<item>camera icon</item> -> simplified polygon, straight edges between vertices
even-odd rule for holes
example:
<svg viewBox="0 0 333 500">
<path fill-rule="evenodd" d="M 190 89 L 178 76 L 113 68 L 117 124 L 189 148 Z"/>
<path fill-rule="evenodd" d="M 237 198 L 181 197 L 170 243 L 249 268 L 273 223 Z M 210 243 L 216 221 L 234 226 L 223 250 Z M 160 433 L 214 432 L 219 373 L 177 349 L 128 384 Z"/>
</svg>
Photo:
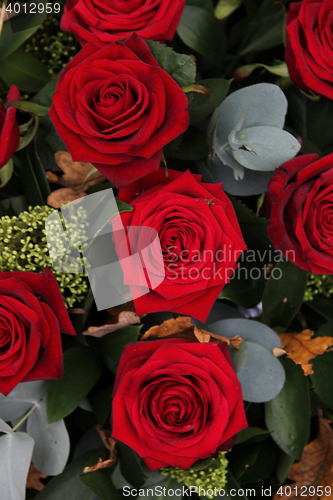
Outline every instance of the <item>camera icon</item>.
<svg viewBox="0 0 333 500">
<path fill-rule="evenodd" d="M 144 226 L 134 226 L 124 227 L 121 218 L 112 188 L 87 196 L 71 202 L 49 216 L 45 225 L 48 249 L 54 270 L 64 273 L 87 273 L 98 311 L 117 306 L 142 296 L 157 288 L 164 281 L 165 273 L 163 255 L 158 234 L 155 229 Z"/>
</svg>

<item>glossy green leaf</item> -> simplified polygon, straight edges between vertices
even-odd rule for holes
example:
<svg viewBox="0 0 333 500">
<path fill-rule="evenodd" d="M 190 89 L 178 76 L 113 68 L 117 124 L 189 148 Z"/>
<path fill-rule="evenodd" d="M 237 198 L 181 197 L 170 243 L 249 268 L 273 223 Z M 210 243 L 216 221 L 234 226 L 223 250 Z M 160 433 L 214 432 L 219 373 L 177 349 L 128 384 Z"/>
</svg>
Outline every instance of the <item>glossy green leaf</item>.
<svg viewBox="0 0 333 500">
<path fill-rule="evenodd" d="M 11 54 L 27 40 L 38 28 L 42 24 L 46 18 L 47 15 L 45 11 L 44 13 L 26 14 L 22 14 L 11 19 L 10 22 L 4 22 L 0 40 L 0 59 L 5 58 Z M 46 4 L 47 0 L 41 0 L 38 2 Z M 0 66 L 0 77 L 1 75 L 1 64 Z"/>
<path fill-rule="evenodd" d="M 170 74 L 175 81 L 182 87 L 193 84 L 195 80 L 196 70 L 195 57 L 174 52 L 172 48 L 168 47 L 164 44 L 150 40 L 146 40 L 153 55 L 161 67 Z"/>
<path fill-rule="evenodd" d="M 113 484 L 111 478 L 111 473 L 109 468 L 103 469 L 80 476 L 81 481 L 87 486 L 102 500 L 121 500 L 122 498 L 118 491 Z M 105 448 L 101 448 L 101 449 L 94 451 L 89 458 L 85 461 L 84 467 L 95 465 L 99 459 L 106 460 L 110 457 L 110 453 Z"/>
<path fill-rule="evenodd" d="M 47 116 L 49 111 L 49 108 L 32 102 L 26 101 L 11 101 L 5 104 L 8 106 L 9 105 L 14 107 L 22 111 L 32 113 L 38 116 Z"/>
<path fill-rule="evenodd" d="M 29 121 L 30 125 L 29 127 L 24 129 L 24 133 L 21 128 L 20 126 L 20 141 L 19 146 L 17 150 L 18 151 L 25 148 L 34 138 L 37 132 L 39 124 L 39 120 L 37 116 L 33 116 Z"/>
<path fill-rule="evenodd" d="M 57 80 L 57 78 L 54 78 L 48 82 L 33 98 L 32 100 L 36 103 L 43 106 L 48 107 L 52 106 L 52 97 L 55 91 Z"/>
<path fill-rule="evenodd" d="M 117 451 L 120 458 L 120 466 L 121 472 L 123 476 L 133 487 L 138 488 L 142 487 L 145 483 L 148 477 L 145 473 L 140 463 L 139 457 L 137 455 L 130 447 L 119 441 L 117 441 Z"/>
<path fill-rule="evenodd" d="M 314 372 L 311 376 L 314 386 L 316 392 L 324 402 L 326 404 L 333 410 L 333 393 L 332 389 L 333 385 L 333 352 L 329 351 L 317 356 L 311 361 L 313 363 L 312 368 Z"/>
<path fill-rule="evenodd" d="M 328 321 L 332 321 L 333 319 L 333 297 L 326 297 L 322 295 L 315 295 L 311 301 L 307 301 L 306 303 L 309 307 L 315 311 Z"/>
<path fill-rule="evenodd" d="M 104 425 L 111 411 L 111 402 L 112 396 L 113 386 L 108 386 L 97 395 L 92 404 L 94 414 L 97 420 L 100 425 Z"/>
<path fill-rule="evenodd" d="M 271 276 L 265 288 L 263 296 L 263 316 L 266 324 L 273 328 L 278 326 L 286 329 L 296 315 L 302 304 L 307 282 L 307 273 L 290 262 L 286 261 L 280 261 L 275 267 Z"/>
<path fill-rule="evenodd" d="M 265 284 L 265 280 L 252 280 L 248 275 L 250 270 L 246 267 L 241 266 L 236 271 L 235 276 L 230 281 L 230 283 L 225 286 L 220 295 L 220 298 L 226 298 L 243 307 L 248 308 L 255 307 L 261 300 Z"/>
<path fill-rule="evenodd" d="M 115 360 L 119 360 L 123 352 L 123 346 L 129 343 L 137 341 L 141 326 L 136 326 L 132 325 L 123 328 L 119 330 L 104 336 L 100 340 L 100 347 L 102 355 L 104 359 L 110 358 Z"/>
<path fill-rule="evenodd" d="M 205 118 L 219 106 L 227 94 L 232 80 L 226 80 L 219 78 L 211 78 L 213 79 L 200 80 L 197 83 L 207 88 L 209 92 L 209 97 L 201 94 L 195 93 L 188 95 L 189 103 L 190 122 L 193 123 L 197 122 Z"/>
<path fill-rule="evenodd" d="M 249 499 L 245 496 L 245 492 L 240 486 L 234 477 L 231 471 L 229 470 L 228 469 L 227 480 L 227 484 L 224 489 L 226 493 L 225 497 L 228 498 L 232 498 L 236 500 L 247 500 Z"/>
<path fill-rule="evenodd" d="M 203 8 L 204 9 L 212 13 L 214 13 L 214 5 L 212 0 L 187 0 L 186 5 L 192 5 Z"/>
<path fill-rule="evenodd" d="M 250 52 L 267 50 L 282 44 L 283 42 L 283 35 L 285 16 L 283 9 L 281 7 L 275 11 L 272 9 L 268 15 L 263 15 L 258 18 L 258 21 L 252 25 L 252 35 L 241 52 L 242 56 Z M 270 29 L 266 29 L 268 25 Z"/>
<path fill-rule="evenodd" d="M 277 454 L 279 449 L 275 443 L 271 438 L 261 443 L 260 450 L 252 466 L 247 467 L 241 477 L 240 481 L 241 485 L 252 483 L 261 483 L 271 475 L 273 471 L 275 465 Z M 253 443 L 252 445 L 248 445 L 250 449 L 254 446 Z"/>
<path fill-rule="evenodd" d="M 221 67 L 226 47 L 226 41 L 223 27 L 215 17 L 208 11 L 196 6 L 190 5 L 184 7 L 182 16 L 177 28 L 177 32 L 182 41 L 189 47 L 208 59 L 212 63 L 218 67 Z"/>
<path fill-rule="evenodd" d="M 248 444 L 258 442 L 260 442 L 264 440 L 269 436 L 271 432 L 265 429 L 263 429 L 256 427 L 248 427 L 240 431 L 237 435 L 237 439 L 236 444 L 240 444 L 244 442 Z"/>
<path fill-rule="evenodd" d="M 9 88 L 14 83 L 20 91 L 33 92 L 39 91 L 51 77 L 46 67 L 38 58 L 31 54 L 24 51 L 23 47 L 19 47 L 15 52 L 11 53 L 8 57 L 1 60 L 1 68 L 0 73 L 2 79 Z"/>
<path fill-rule="evenodd" d="M 14 169 L 13 159 L 11 157 L 7 164 L 3 166 L 0 170 L 0 188 L 4 187 L 9 181 L 13 175 Z"/>
<path fill-rule="evenodd" d="M 69 349 L 64 354 L 64 372 L 62 380 L 51 380 L 48 385 L 46 401 L 47 422 L 50 424 L 65 417 L 74 411 L 94 386 L 100 375 L 100 369 L 94 355 L 94 352 L 90 349 L 82 346 Z"/>
<path fill-rule="evenodd" d="M 216 6 L 215 11 L 215 16 L 218 20 L 222 20 L 230 16 L 235 10 L 239 8 L 241 4 L 241 0 L 219 0 Z"/>
<path fill-rule="evenodd" d="M 280 448 L 290 456 L 297 460 L 301 460 L 303 448 L 308 443 L 310 428 L 310 406 L 308 380 L 304 375 L 302 369 L 291 360 L 284 358 L 280 358 L 286 372 L 286 381 L 284 386 L 280 393 L 271 401 L 265 403 L 265 419 L 268 430 L 272 431 L 272 437 Z"/>
</svg>

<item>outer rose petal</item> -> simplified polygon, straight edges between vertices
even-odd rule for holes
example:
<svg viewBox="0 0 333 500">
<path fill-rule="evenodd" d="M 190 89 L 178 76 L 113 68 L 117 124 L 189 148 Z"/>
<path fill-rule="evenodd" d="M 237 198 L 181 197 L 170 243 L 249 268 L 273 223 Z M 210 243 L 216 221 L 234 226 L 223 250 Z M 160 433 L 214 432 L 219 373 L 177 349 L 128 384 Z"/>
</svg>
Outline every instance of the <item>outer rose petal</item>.
<svg viewBox="0 0 333 500">
<path fill-rule="evenodd" d="M 7 164 L 19 145 L 20 137 L 19 127 L 16 118 L 16 108 L 10 107 L 4 109 L 0 103 L 0 169 Z M 15 100 L 20 100 L 20 94 L 16 86 L 12 85 L 7 95 L 6 102 L 9 102 Z"/>
<path fill-rule="evenodd" d="M 140 342 L 127 345 L 121 358 L 117 372 L 113 395 L 112 436 L 130 446 L 144 459 L 149 468 L 153 470 L 170 465 L 186 469 L 199 459 L 205 458 L 221 449 L 228 449 L 233 443 L 238 432 L 247 426 L 239 381 L 231 364 L 228 348 L 225 343 L 201 343 L 176 338 L 172 339 Z M 169 423 L 168 412 L 177 412 L 177 407 L 182 401 L 181 394 L 186 395 L 188 406 L 182 405 L 183 420 L 178 419 L 176 428 Z M 199 429 L 191 434 L 188 429 L 188 417 L 186 407 L 192 412 L 192 398 L 197 409 L 194 420 L 191 412 L 191 429 Z M 149 413 L 145 413 L 143 403 L 149 406 Z M 207 384 L 207 390 L 202 392 L 200 385 Z M 154 401 L 149 404 L 150 397 L 154 397 Z M 202 415 L 206 415 L 203 421 L 199 420 Z"/>
<path fill-rule="evenodd" d="M 332 0 L 304 0 L 301 2 L 291 3 L 289 12 L 287 18 L 285 58 L 291 79 L 303 90 L 308 92 L 312 91 L 325 96 L 333 101 L 333 66 L 332 21 L 328 14 L 332 11 L 333 4 Z M 326 35 L 330 38 L 328 41 Z"/>
<path fill-rule="evenodd" d="M 102 12 L 99 8 L 99 4 L 93 0 L 67 0 L 61 22 L 61 30 L 72 32 L 81 44 L 83 46 L 90 41 L 96 45 L 102 47 L 115 41 L 125 38 L 134 32 L 140 35 L 142 38 L 161 41 L 168 40 L 172 40 L 182 13 L 186 0 L 145 0 L 140 7 L 133 10 L 120 9 L 121 4 L 113 2 L 112 9 L 105 4 Z"/>
<path fill-rule="evenodd" d="M 325 221 L 313 216 L 312 210 L 317 204 L 312 200 L 325 189 L 326 195 L 322 201 L 322 206 L 326 206 L 327 211 L 332 211 L 333 199 L 333 178 L 331 174 L 333 166 L 333 155 L 331 154 L 318 160 L 318 156 L 309 154 L 290 160 L 277 169 L 268 186 L 267 197 L 270 208 L 268 234 L 275 248 L 281 251 L 286 258 L 295 263 L 298 267 L 315 274 L 333 274 L 333 229 L 329 224 L 325 229 L 325 241 L 320 238 L 322 225 Z"/>
</svg>

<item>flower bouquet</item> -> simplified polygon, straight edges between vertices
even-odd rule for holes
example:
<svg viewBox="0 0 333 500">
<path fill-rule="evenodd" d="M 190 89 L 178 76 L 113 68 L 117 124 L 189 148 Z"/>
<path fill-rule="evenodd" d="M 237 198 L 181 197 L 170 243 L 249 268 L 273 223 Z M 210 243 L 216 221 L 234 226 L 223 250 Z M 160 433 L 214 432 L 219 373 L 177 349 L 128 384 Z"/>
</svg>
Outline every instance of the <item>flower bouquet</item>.
<svg viewBox="0 0 333 500">
<path fill-rule="evenodd" d="M 154 500 L 191 498 L 333 499 L 333 127 L 333 1 L 327 0 L 73 0 L 32 3 L 2 0 L 0 18 L 0 500 L 116 500 L 145 497 Z"/>
</svg>

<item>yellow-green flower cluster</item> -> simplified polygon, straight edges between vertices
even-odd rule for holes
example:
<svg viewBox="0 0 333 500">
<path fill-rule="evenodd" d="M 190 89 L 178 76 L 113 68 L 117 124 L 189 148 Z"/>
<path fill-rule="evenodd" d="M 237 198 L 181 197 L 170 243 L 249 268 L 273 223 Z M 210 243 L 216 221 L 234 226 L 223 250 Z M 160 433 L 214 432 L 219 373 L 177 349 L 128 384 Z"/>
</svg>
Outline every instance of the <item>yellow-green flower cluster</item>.
<svg viewBox="0 0 333 500">
<path fill-rule="evenodd" d="M 201 469 L 198 462 L 188 469 L 186 470 L 182 470 L 178 468 L 170 467 L 164 468 L 160 470 L 161 475 L 169 476 L 173 479 L 175 479 L 180 483 L 184 483 L 189 488 L 192 486 L 201 487 L 206 491 L 210 489 L 214 491 L 214 487 L 219 490 L 225 487 L 227 480 L 226 478 L 228 461 L 225 457 L 227 452 L 220 452 L 217 458 L 212 460 L 208 467 Z M 213 498 L 213 496 L 205 495 L 209 498 Z"/>
<path fill-rule="evenodd" d="M 304 297 L 304 301 L 309 301 L 313 300 L 314 296 L 320 294 L 324 295 L 326 297 L 333 295 L 333 275 L 318 275 L 310 274 L 308 279 L 307 286 Z"/>
<path fill-rule="evenodd" d="M 71 308 L 83 301 L 88 291 L 88 280 L 87 275 L 81 274 L 61 273 L 52 269 L 52 264 L 48 249 L 46 236 L 45 225 L 46 219 L 56 210 L 47 206 L 36 206 L 23 212 L 18 216 L 13 217 L 5 216 L 0 218 L 0 267 L 2 271 L 30 271 L 42 273 L 47 265 L 51 268 L 57 280 L 67 308 Z M 74 227 L 79 236 L 84 233 L 83 225 L 82 222 Z M 55 246 L 59 243 L 61 247 L 61 240 L 51 242 Z M 84 214 L 78 215 L 84 220 Z"/>
<path fill-rule="evenodd" d="M 31 37 L 27 41 L 24 45 L 25 51 L 32 53 L 42 61 L 47 66 L 49 74 L 53 76 L 58 74 L 62 68 L 66 65 L 81 48 L 79 44 L 71 34 L 60 30 L 60 21 L 64 5 L 64 1 L 60 1 L 61 9 L 57 15 L 55 12 L 48 14 L 45 21 Z"/>
</svg>

